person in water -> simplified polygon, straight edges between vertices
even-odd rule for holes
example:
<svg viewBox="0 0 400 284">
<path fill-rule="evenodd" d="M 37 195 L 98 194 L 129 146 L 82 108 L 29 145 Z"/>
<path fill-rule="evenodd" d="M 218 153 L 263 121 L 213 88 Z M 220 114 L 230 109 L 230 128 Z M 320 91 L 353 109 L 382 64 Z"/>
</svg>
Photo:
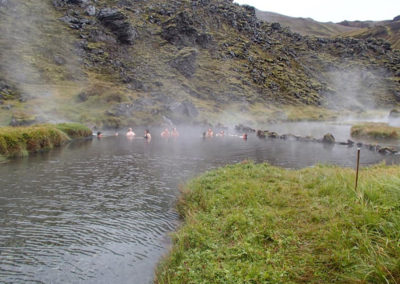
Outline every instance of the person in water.
<svg viewBox="0 0 400 284">
<path fill-rule="evenodd" d="M 179 133 L 176 128 L 173 128 L 171 132 L 171 136 L 177 138 L 175 137 L 179 137 Z"/>
<path fill-rule="evenodd" d="M 129 128 L 127 133 L 126 134 L 127 137 L 134 137 L 135 135 L 135 134 L 132 130 L 132 128 Z"/>
<path fill-rule="evenodd" d="M 102 132 L 98 131 L 97 134 L 97 138 L 99 138 L 103 137 Z"/>
<path fill-rule="evenodd" d="M 214 134 L 211 128 L 209 128 L 206 134 L 206 137 L 213 137 L 214 135 Z"/>
<path fill-rule="evenodd" d="M 161 132 L 161 137 L 166 138 L 170 137 L 170 133 L 167 127 L 166 129 L 165 127 L 164 131 Z"/>
<path fill-rule="evenodd" d="M 224 137 L 225 135 L 224 131 L 222 129 L 220 132 L 215 135 L 219 137 Z"/>
<path fill-rule="evenodd" d="M 151 139 L 151 135 L 148 129 L 146 129 L 145 132 L 144 138 L 148 141 L 152 140 Z"/>
</svg>

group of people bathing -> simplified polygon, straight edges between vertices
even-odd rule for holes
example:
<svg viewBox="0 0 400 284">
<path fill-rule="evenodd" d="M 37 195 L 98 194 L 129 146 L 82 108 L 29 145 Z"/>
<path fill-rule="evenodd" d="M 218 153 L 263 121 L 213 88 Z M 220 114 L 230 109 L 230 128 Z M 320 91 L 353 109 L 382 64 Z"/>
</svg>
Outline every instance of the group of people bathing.
<svg viewBox="0 0 400 284">
<path fill-rule="evenodd" d="M 126 132 L 126 137 L 131 138 L 135 137 L 136 136 L 135 132 L 133 132 L 132 128 L 129 128 L 127 134 Z M 144 137 L 142 137 L 149 141 L 151 140 L 151 135 L 149 130 L 147 128 L 145 131 Z"/>
<path fill-rule="evenodd" d="M 174 138 L 179 137 L 179 133 L 176 128 L 172 128 L 171 132 L 168 128 L 165 128 L 161 133 L 161 137 L 165 138 L 174 137 Z M 136 136 L 135 132 L 133 132 L 132 128 L 129 128 L 127 134 L 126 132 L 126 136 L 132 138 Z M 146 129 L 145 132 L 144 138 L 148 140 L 151 140 L 151 135 L 148 129 Z"/>
<path fill-rule="evenodd" d="M 179 137 L 179 133 L 175 127 L 170 131 L 167 127 L 161 133 L 161 137 L 164 138 L 168 138 L 170 137 L 175 138 Z M 203 138 L 219 137 L 223 137 L 226 135 L 225 134 L 224 130 L 220 130 L 219 132 L 214 135 L 212 128 L 210 128 L 205 132 L 203 132 Z M 130 138 L 134 138 L 136 136 L 135 132 L 133 132 L 132 128 L 129 128 L 126 134 L 126 137 Z M 149 141 L 151 140 L 151 136 L 150 132 L 147 128 L 145 131 L 144 138 Z M 239 136 L 240 138 L 247 139 L 247 135 L 246 133 L 241 136 Z M 102 137 L 102 133 L 98 131 L 97 135 L 99 138 Z M 233 136 L 238 136 L 236 135 L 230 135 Z M 116 133 L 117 137 L 118 133 Z"/>
<path fill-rule="evenodd" d="M 224 130 L 220 130 L 219 132 L 214 135 L 214 133 L 212 129 L 210 128 L 205 132 L 203 132 L 203 138 L 210 138 L 215 136 L 216 137 L 224 137 L 225 135 L 225 134 Z M 241 136 L 238 137 L 245 139 L 247 139 L 247 134 L 245 133 Z M 232 136 L 238 136 L 236 135 L 229 135 Z"/>
</svg>

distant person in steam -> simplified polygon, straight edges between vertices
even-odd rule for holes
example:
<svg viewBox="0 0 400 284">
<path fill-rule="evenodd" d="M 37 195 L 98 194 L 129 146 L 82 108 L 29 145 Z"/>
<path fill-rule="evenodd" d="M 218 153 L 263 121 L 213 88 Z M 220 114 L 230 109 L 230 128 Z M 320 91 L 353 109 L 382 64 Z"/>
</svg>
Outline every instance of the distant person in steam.
<svg viewBox="0 0 400 284">
<path fill-rule="evenodd" d="M 165 138 L 169 138 L 170 137 L 170 133 L 168 129 L 169 128 L 165 128 L 161 133 L 161 137 Z"/>
<path fill-rule="evenodd" d="M 146 128 L 144 137 L 147 141 L 148 142 L 152 141 L 151 140 L 151 135 L 148 129 L 147 130 Z"/>
<path fill-rule="evenodd" d="M 135 136 L 135 134 L 132 130 L 132 128 L 129 128 L 127 134 L 126 132 L 126 136 L 131 138 Z"/>
<path fill-rule="evenodd" d="M 206 137 L 209 138 L 213 137 L 214 135 L 213 131 L 210 127 L 206 133 Z"/>
<path fill-rule="evenodd" d="M 218 137 L 224 137 L 225 135 L 224 131 L 222 129 L 220 132 L 215 135 Z"/>
<path fill-rule="evenodd" d="M 176 128 L 173 128 L 171 132 L 171 136 L 175 138 L 179 137 L 179 133 Z"/>
</svg>

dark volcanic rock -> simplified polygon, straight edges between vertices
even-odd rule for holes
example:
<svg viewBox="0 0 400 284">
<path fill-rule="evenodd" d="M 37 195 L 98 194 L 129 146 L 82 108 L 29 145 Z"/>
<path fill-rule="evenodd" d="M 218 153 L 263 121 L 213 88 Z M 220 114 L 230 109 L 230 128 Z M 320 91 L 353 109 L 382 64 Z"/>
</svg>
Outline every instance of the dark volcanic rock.
<svg viewBox="0 0 400 284">
<path fill-rule="evenodd" d="M 87 6 L 85 9 L 85 13 L 90 16 L 94 16 L 96 14 L 96 10 L 95 6 L 91 5 Z"/>
<path fill-rule="evenodd" d="M 62 66 L 60 65 L 65 65 L 66 63 L 66 61 L 64 57 L 57 55 L 55 55 L 54 58 L 54 63 L 57 65 Z"/>
<path fill-rule="evenodd" d="M 163 23 L 162 28 L 161 37 L 168 41 L 170 43 L 179 46 L 191 46 L 198 45 L 204 48 L 206 48 L 212 40 L 211 35 L 204 33 L 199 33 L 195 27 L 193 22 L 187 12 L 181 12 L 174 18 Z"/>
<path fill-rule="evenodd" d="M 252 133 L 256 132 L 256 130 L 250 127 L 246 126 L 242 124 L 240 124 L 235 126 L 235 130 L 238 132 L 245 133 Z"/>
<path fill-rule="evenodd" d="M 57 8 L 63 7 L 68 4 L 77 5 L 83 6 L 89 4 L 90 2 L 90 0 L 53 0 L 53 6 Z"/>
<path fill-rule="evenodd" d="M 136 30 L 132 27 L 127 18 L 121 11 L 117 9 L 105 8 L 100 11 L 97 17 L 103 25 L 110 29 L 121 43 L 128 44 L 133 44 L 135 39 L 137 38 L 137 34 Z"/>
<path fill-rule="evenodd" d="M 82 92 L 78 94 L 77 97 L 79 101 L 83 102 L 88 100 L 89 94 L 85 92 Z"/>
<path fill-rule="evenodd" d="M 129 117 L 133 115 L 134 108 L 134 104 L 128 103 L 123 103 L 115 105 L 111 108 L 111 109 L 106 112 L 106 114 L 112 116 L 117 117 L 126 116 L 124 117 Z"/>
<path fill-rule="evenodd" d="M 180 51 L 175 59 L 170 62 L 170 66 L 176 69 L 183 75 L 188 78 L 192 77 L 194 74 L 196 70 L 196 64 L 197 52 L 195 49 L 189 48 L 184 48 L 184 49 Z"/>
<path fill-rule="evenodd" d="M 381 147 L 383 148 L 379 148 L 378 152 L 382 154 L 393 154 L 397 153 L 397 150 L 395 148 L 391 147 Z"/>
<path fill-rule="evenodd" d="M 174 116 L 183 116 L 191 118 L 193 118 L 197 117 L 199 113 L 197 109 L 194 104 L 190 101 L 188 100 L 186 100 L 182 102 L 176 102 L 170 105 L 169 108 L 172 113 L 173 111 Z"/>
<path fill-rule="evenodd" d="M 67 15 L 59 19 L 62 21 L 68 24 L 73 29 L 80 29 L 84 27 L 86 26 L 84 25 L 90 24 L 90 21 L 86 19 Z"/>
<path fill-rule="evenodd" d="M 335 139 L 333 135 L 330 133 L 326 133 L 328 134 L 325 134 L 322 140 L 323 143 L 329 144 L 333 144 L 335 143 Z"/>
</svg>

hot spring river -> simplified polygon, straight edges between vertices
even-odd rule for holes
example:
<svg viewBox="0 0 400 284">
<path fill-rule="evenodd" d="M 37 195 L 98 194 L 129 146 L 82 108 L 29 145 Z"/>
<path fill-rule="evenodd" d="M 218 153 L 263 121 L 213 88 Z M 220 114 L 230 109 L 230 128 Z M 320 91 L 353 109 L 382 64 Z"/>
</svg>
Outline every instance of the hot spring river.
<svg viewBox="0 0 400 284">
<path fill-rule="evenodd" d="M 179 194 L 178 186 L 191 178 L 207 170 L 246 159 L 292 168 L 311 166 L 317 163 L 330 163 L 353 167 L 356 159 L 356 149 L 337 145 L 329 147 L 316 143 L 306 143 L 277 140 L 260 140 L 252 135 L 245 141 L 237 137 L 226 137 L 203 140 L 198 133 L 185 138 L 181 130 L 181 137 L 175 141 L 165 141 L 153 133 L 153 139 L 149 145 L 142 139 L 129 140 L 122 136 L 75 142 L 61 149 L 0 165 L 0 283 L 150 283 L 157 263 L 169 246 L 168 233 L 176 229 L 179 221 L 174 205 Z M 362 165 L 374 164 L 386 158 L 387 164 L 399 162 L 399 156 L 385 156 L 363 149 L 361 157 Z"/>
</svg>

